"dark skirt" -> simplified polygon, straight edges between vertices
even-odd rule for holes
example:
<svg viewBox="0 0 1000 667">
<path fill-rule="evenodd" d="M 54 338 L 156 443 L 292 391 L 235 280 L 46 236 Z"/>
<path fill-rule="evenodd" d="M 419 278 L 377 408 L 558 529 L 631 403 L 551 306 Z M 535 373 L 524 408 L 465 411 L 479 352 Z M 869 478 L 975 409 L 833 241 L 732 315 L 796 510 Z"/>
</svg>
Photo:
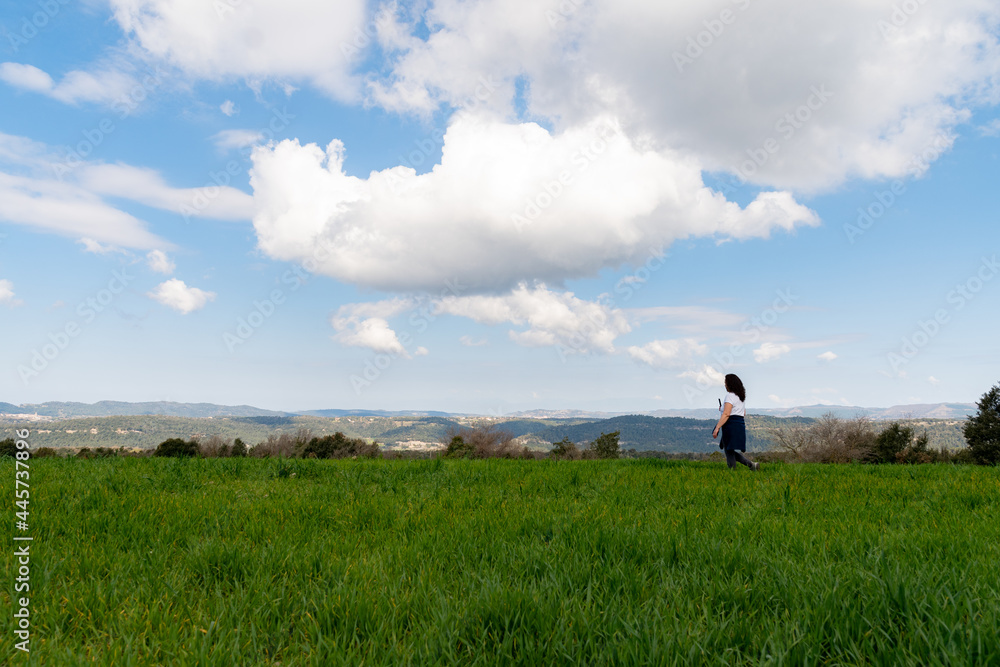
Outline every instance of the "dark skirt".
<svg viewBox="0 0 1000 667">
<path fill-rule="evenodd" d="M 746 451 L 746 436 L 745 421 L 743 416 L 732 416 L 732 414 L 722 426 L 721 433 L 720 448 L 724 450 Z"/>
</svg>

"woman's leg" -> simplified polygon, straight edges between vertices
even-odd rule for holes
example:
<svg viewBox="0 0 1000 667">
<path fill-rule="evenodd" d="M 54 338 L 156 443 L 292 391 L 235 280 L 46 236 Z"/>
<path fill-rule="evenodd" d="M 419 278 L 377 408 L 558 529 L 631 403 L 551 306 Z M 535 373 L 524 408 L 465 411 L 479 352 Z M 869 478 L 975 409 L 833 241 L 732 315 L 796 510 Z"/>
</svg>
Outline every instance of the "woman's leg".
<svg viewBox="0 0 1000 667">
<path fill-rule="evenodd" d="M 730 469 L 734 469 L 736 466 L 736 460 L 734 454 L 739 454 L 734 450 L 729 450 L 725 450 L 725 452 L 727 465 Z"/>
<path fill-rule="evenodd" d="M 732 453 L 734 459 L 739 462 L 751 469 L 753 469 L 753 463 L 744 456 L 743 453 L 735 450 L 733 450 Z M 730 452 L 727 451 L 727 463 L 729 460 L 729 456 Z M 734 467 L 732 464 L 730 467 Z"/>
</svg>

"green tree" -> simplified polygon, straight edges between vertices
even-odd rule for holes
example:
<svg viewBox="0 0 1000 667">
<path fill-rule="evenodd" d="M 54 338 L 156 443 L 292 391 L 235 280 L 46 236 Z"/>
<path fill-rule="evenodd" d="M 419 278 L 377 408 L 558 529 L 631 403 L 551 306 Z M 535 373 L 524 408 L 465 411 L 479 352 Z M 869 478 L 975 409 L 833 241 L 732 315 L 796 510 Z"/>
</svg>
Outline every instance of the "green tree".
<svg viewBox="0 0 1000 667">
<path fill-rule="evenodd" d="M 472 458 L 474 452 L 474 448 L 470 443 L 466 443 L 461 435 L 454 435 L 445 450 L 444 456 L 447 458 Z"/>
<path fill-rule="evenodd" d="M 595 453 L 598 458 L 605 459 L 617 459 L 620 455 L 619 436 L 621 431 L 615 431 L 611 433 L 603 433 L 589 444 L 589 449 Z"/>
<path fill-rule="evenodd" d="M 875 463 L 897 463 L 897 456 L 913 443 L 914 431 L 910 426 L 903 426 L 898 422 L 894 422 L 878 433 L 871 448 L 869 459 Z"/>
<path fill-rule="evenodd" d="M 244 441 L 240 438 L 236 438 L 233 443 L 230 453 L 230 456 L 235 457 L 246 457 L 248 454 L 248 449 Z"/>
<path fill-rule="evenodd" d="M 968 417 L 963 432 L 974 460 L 981 465 L 995 465 L 1000 462 L 1000 383 L 985 393 L 978 402 L 978 414 Z"/>
<path fill-rule="evenodd" d="M 0 457 L 7 456 L 15 458 L 18 450 L 14 439 L 9 438 L 4 440 L 0 441 Z"/>
<path fill-rule="evenodd" d="M 565 437 L 560 441 L 553 443 L 553 447 L 548 454 L 552 458 L 578 458 L 579 451 L 577 447 L 568 437 Z"/>
<path fill-rule="evenodd" d="M 154 456 L 159 457 L 193 457 L 198 455 L 199 451 L 198 443 L 193 441 L 185 441 L 179 438 L 171 438 L 160 443 L 154 452 Z"/>
</svg>

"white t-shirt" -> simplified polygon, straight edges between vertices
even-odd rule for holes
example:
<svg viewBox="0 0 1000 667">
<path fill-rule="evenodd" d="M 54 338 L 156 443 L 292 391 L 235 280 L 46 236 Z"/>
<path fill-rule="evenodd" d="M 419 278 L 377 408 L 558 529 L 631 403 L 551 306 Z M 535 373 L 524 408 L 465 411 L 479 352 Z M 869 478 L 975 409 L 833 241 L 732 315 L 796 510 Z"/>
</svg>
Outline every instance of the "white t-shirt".
<svg viewBox="0 0 1000 667">
<path fill-rule="evenodd" d="M 729 403 L 733 406 L 730 415 L 733 416 L 745 416 L 745 405 L 734 392 L 728 392 L 723 400 L 723 404 Z"/>
</svg>

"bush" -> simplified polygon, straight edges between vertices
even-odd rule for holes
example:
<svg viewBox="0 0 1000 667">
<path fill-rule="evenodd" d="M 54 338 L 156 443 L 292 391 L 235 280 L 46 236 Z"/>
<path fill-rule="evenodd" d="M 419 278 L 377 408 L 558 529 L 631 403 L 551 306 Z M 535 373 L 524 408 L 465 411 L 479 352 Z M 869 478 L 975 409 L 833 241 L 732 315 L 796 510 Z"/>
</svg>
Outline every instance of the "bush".
<svg viewBox="0 0 1000 667">
<path fill-rule="evenodd" d="M 807 426 L 771 429 L 768 434 L 785 460 L 789 461 L 827 463 L 847 463 L 867 460 L 870 456 L 876 437 L 875 427 L 869 417 L 859 416 L 851 420 L 841 419 L 828 412 L 814 423 Z"/>
<path fill-rule="evenodd" d="M 978 402 L 978 411 L 976 415 L 968 417 L 967 421 L 963 428 L 963 432 L 973 459 L 980 465 L 995 465 L 1000 463 L 1000 383 L 985 393 Z"/>
<path fill-rule="evenodd" d="M 40 447 L 31 453 L 31 458 L 43 458 L 58 457 L 60 456 L 59 452 L 55 449 L 50 447 Z"/>
<path fill-rule="evenodd" d="M 261 458 L 280 457 L 289 458 L 301 453 L 313 437 L 311 431 L 306 428 L 299 428 L 294 436 L 288 433 L 270 434 L 266 441 L 259 443 L 248 451 L 249 456 Z"/>
<path fill-rule="evenodd" d="M 603 433 L 597 438 L 591 442 L 588 448 L 597 458 L 604 459 L 618 459 L 620 455 L 619 436 L 621 431 L 616 431 L 611 433 Z"/>
<path fill-rule="evenodd" d="M 354 457 L 377 458 L 380 454 L 380 449 L 377 443 L 368 443 L 364 440 L 359 438 L 350 438 L 341 432 L 321 438 L 314 437 L 301 449 L 300 454 L 307 458 L 343 458 Z"/>
<path fill-rule="evenodd" d="M 17 449 L 15 439 L 8 438 L 0 441 L 0 457 L 9 456 L 7 457 L 16 458 Z"/>
<path fill-rule="evenodd" d="M 902 453 L 914 443 L 914 430 L 909 426 L 904 427 L 898 422 L 893 422 L 879 433 L 875 439 L 867 460 L 873 463 L 896 463 Z M 926 433 L 923 446 L 926 451 Z"/>
<path fill-rule="evenodd" d="M 578 448 L 568 437 L 564 437 L 561 441 L 553 443 L 553 447 L 549 452 L 548 456 L 555 459 L 576 460 L 581 458 L 581 454 Z"/>
<path fill-rule="evenodd" d="M 230 453 L 230 457 L 246 457 L 248 454 L 248 450 L 247 446 L 243 440 L 239 438 L 236 438 L 233 443 Z"/>
<path fill-rule="evenodd" d="M 160 443 L 154 452 L 154 456 L 161 457 L 191 457 L 198 456 L 199 452 L 199 444 L 196 440 L 186 441 L 179 438 L 171 438 Z"/>
<path fill-rule="evenodd" d="M 451 439 L 446 448 L 444 454 L 444 458 L 472 458 L 475 451 L 471 444 L 466 443 L 461 435 L 454 435 Z"/>
<path fill-rule="evenodd" d="M 441 441 L 445 448 L 444 456 L 450 458 L 515 458 L 523 454 L 522 449 L 517 447 L 514 441 L 514 437 L 510 432 L 500 429 L 493 423 L 472 428 L 450 429 Z"/>
</svg>

